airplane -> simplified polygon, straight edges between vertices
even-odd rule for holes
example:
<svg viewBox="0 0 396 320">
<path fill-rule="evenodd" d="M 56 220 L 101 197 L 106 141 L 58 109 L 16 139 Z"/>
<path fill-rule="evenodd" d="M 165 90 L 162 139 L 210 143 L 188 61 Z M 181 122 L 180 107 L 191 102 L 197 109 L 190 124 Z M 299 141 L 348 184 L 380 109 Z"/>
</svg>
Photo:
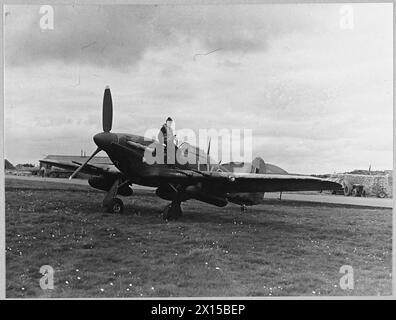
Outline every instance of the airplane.
<svg viewBox="0 0 396 320">
<path fill-rule="evenodd" d="M 134 134 L 116 133 L 111 132 L 113 117 L 113 106 L 110 88 L 107 86 L 104 91 L 102 113 L 102 123 L 103 131 L 94 135 L 93 139 L 97 148 L 89 158 L 83 163 L 68 164 L 42 159 L 43 163 L 69 169 L 73 166 L 75 170 L 69 179 L 75 177 L 80 171 L 92 175 L 88 182 L 91 187 L 107 192 L 101 205 L 111 213 L 122 213 L 124 209 L 123 201 L 116 196 L 133 196 L 132 184 L 156 188 L 156 195 L 171 202 L 163 209 L 162 216 L 164 220 L 175 220 L 182 216 L 181 203 L 194 199 L 220 207 L 226 206 L 229 202 L 237 204 L 244 208 L 248 205 L 261 204 L 265 192 L 338 190 L 343 186 L 335 182 L 315 177 L 288 173 L 279 167 L 273 166 L 270 171 L 261 158 L 256 158 L 252 163 L 250 172 L 237 172 L 238 164 L 231 163 L 225 164 L 218 163 L 212 165 L 209 156 L 210 142 L 207 154 L 197 147 L 187 145 L 187 149 L 196 157 L 197 162 L 180 164 L 177 160 L 174 164 L 160 163 L 149 164 L 145 159 L 144 155 L 152 151 L 152 147 L 163 148 L 162 144 L 156 140 Z M 112 170 L 88 163 L 100 151 L 106 152 L 116 169 Z M 175 146 L 176 150 L 182 146 Z"/>
</svg>

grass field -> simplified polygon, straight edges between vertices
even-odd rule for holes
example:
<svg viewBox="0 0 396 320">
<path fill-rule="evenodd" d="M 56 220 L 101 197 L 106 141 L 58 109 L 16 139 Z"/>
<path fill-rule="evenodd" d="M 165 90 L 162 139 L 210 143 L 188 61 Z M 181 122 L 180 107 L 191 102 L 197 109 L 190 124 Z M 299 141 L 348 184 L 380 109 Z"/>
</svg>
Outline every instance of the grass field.
<svg viewBox="0 0 396 320">
<path fill-rule="evenodd" d="M 184 215 L 179 221 L 166 223 L 159 216 L 167 202 L 157 198 L 152 191 L 136 190 L 133 197 L 123 199 L 126 212 L 122 215 L 106 214 L 100 206 L 104 194 L 83 186 L 6 179 L 6 297 L 119 297 L 176 296 L 278 296 L 301 295 L 391 295 L 392 210 L 312 203 L 272 200 L 241 213 L 238 205 L 219 208 L 191 200 L 183 206 Z M 41 265 L 51 265 L 55 270 L 55 289 L 43 291 L 39 285 Z M 341 265 L 351 265 L 354 270 L 354 290 L 342 290 L 339 286 Z"/>
</svg>

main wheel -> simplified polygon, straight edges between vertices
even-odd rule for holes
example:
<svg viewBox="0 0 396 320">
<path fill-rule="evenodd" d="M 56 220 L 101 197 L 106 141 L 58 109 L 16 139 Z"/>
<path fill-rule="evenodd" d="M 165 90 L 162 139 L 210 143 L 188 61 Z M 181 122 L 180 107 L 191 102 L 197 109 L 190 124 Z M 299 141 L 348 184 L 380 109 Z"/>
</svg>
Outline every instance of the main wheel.
<svg viewBox="0 0 396 320">
<path fill-rule="evenodd" d="M 171 204 L 168 204 L 164 209 L 162 214 L 163 220 L 171 220 L 171 213 L 170 215 L 171 208 Z"/>
<path fill-rule="evenodd" d="M 353 189 L 352 185 L 349 183 L 344 183 L 344 195 L 347 196 L 351 196 Z"/>
<path fill-rule="evenodd" d="M 107 207 L 107 212 L 117 214 L 121 214 L 123 211 L 124 210 L 124 206 L 122 200 L 118 198 L 115 198 L 111 200 Z"/>
<path fill-rule="evenodd" d="M 380 192 L 379 192 L 377 196 L 380 198 L 385 198 L 386 197 L 386 193 L 382 191 Z"/>
<path fill-rule="evenodd" d="M 172 203 L 166 206 L 163 212 L 163 219 L 166 220 L 175 220 L 180 217 L 182 216 L 182 211 L 179 202 L 172 202 Z"/>
</svg>

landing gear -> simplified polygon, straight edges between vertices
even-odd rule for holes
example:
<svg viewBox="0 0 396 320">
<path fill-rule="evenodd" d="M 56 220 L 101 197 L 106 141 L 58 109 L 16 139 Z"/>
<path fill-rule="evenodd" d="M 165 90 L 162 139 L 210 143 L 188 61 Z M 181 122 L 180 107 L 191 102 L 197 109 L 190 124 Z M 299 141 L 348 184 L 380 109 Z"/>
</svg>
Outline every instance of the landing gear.
<svg viewBox="0 0 396 320">
<path fill-rule="evenodd" d="M 162 215 L 164 220 L 175 220 L 181 217 L 182 216 L 181 203 L 180 201 L 172 201 L 172 203 L 166 206 L 164 210 Z"/>
<path fill-rule="evenodd" d="M 247 211 L 247 207 L 244 203 L 243 206 L 242 204 L 240 208 L 241 212 L 242 213 L 243 213 Z"/>
<path fill-rule="evenodd" d="M 122 200 L 118 198 L 114 198 L 110 200 L 106 207 L 108 213 L 120 214 L 123 212 L 124 208 L 124 206 Z"/>
<path fill-rule="evenodd" d="M 386 197 L 386 193 L 382 191 L 380 192 L 379 192 L 377 196 L 380 198 L 385 198 Z"/>
<path fill-rule="evenodd" d="M 108 192 L 103 200 L 102 206 L 103 205 L 104 209 L 105 207 L 107 212 L 116 214 L 120 214 L 124 211 L 124 206 L 122 200 L 116 197 L 119 187 L 126 183 L 128 183 L 128 181 L 124 182 L 120 185 L 120 179 L 116 179 Z"/>
</svg>

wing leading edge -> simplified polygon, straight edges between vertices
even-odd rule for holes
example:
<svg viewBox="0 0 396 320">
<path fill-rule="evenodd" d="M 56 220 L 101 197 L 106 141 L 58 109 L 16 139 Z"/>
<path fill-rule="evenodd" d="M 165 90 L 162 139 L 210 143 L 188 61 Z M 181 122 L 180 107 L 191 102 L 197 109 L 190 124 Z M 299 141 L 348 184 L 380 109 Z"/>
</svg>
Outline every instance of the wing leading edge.
<svg viewBox="0 0 396 320">
<path fill-rule="evenodd" d="M 342 187 L 341 185 L 329 180 L 309 176 L 285 174 L 235 174 L 229 175 L 227 175 L 228 182 L 225 186 L 225 189 L 229 192 L 268 192 L 291 191 L 309 191 L 332 190 L 336 190 Z"/>
<path fill-rule="evenodd" d="M 80 172 L 92 175 L 114 174 L 120 172 L 116 169 L 114 169 L 106 166 L 106 167 L 97 166 L 95 165 L 89 164 L 84 167 Z M 76 162 L 64 162 L 56 161 L 44 160 L 40 160 L 40 164 L 41 163 L 61 168 L 67 170 L 73 171 L 77 169 L 80 165 L 80 163 Z"/>
<path fill-rule="evenodd" d="M 150 176 L 163 181 L 179 183 L 185 185 L 192 185 L 200 182 L 208 188 L 220 188 L 224 192 L 268 192 L 291 191 L 309 191 L 332 190 L 339 190 L 342 186 L 335 182 L 325 179 L 318 178 L 310 176 L 286 174 L 257 174 L 243 173 L 221 172 L 204 172 L 188 170 L 172 170 L 160 173 L 156 177 Z"/>
</svg>

